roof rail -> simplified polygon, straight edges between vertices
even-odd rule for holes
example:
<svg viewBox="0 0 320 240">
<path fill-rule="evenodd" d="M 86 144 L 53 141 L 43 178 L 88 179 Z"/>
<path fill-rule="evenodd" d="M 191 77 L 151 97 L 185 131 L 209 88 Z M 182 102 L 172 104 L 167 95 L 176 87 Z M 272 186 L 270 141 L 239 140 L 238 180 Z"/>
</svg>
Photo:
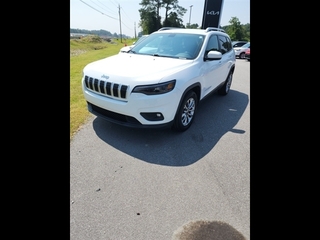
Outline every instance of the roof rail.
<svg viewBox="0 0 320 240">
<path fill-rule="evenodd" d="M 184 28 L 176 27 L 163 27 L 158 30 L 159 31 L 167 30 L 174 29 L 182 29 Z"/>
<path fill-rule="evenodd" d="M 206 30 L 206 32 L 213 31 L 219 31 L 224 32 L 226 31 L 221 28 L 211 27 L 207 27 Z"/>
</svg>

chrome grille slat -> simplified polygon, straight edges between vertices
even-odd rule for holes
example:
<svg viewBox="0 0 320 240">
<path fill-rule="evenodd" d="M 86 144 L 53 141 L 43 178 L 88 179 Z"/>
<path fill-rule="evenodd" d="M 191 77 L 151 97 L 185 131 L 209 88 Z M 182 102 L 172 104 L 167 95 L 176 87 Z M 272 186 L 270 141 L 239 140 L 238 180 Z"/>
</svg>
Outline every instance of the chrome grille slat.
<svg viewBox="0 0 320 240">
<path fill-rule="evenodd" d="M 106 86 L 107 90 L 107 95 L 110 95 L 111 97 L 111 83 L 109 82 L 108 81 Z"/>
<path fill-rule="evenodd" d="M 94 85 L 93 83 L 94 89 L 94 91 L 100 92 L 98 86 L 99 80 L 98 79 L 94 79 Z"/>
<path fill-rule="evenodd" d="M 99 92 L 103 94 L 105 93 L 105 87 L 104 89 L 105 82 L 104 81 L 100 81 L 99 84 Z"/>
<path fill-rule="evenodd" d="M 121 85 L 120 92 L 121 99 L 122 98 L 126 98 L 126 96 L 127 86 L 123 85 Z"/>
<path fill-rule="evenodd" d="M 86 75 L 84 80 L 86 88 L 92 90 L 90 91 L 96 92 L 100 94 L 118 99 L 123 99 L 123 100 L 127 98 L 127 94 L 128 86 L 126 85 L 122 85 L 118 83 L 114 83 L 105 81 L 103 80 L 97 79 L 87 76 Z"/>
<path fill-rule="evenodd" d="M 115 84 L 114 82 L 112 89 L 113 89 L 113 96 L 118 97 L 119 95 L 118 90 L 119 84 Z"/>
</svg>

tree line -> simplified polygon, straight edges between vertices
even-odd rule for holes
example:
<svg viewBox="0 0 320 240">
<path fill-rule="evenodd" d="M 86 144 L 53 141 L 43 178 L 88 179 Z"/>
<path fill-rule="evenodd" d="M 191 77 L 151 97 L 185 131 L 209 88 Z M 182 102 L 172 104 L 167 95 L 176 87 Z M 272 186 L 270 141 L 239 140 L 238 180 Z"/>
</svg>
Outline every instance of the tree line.
<svg viewBox="0 0 320 240">
<path fill-rule="evenodd" d="M 156 31 L 162 27 L 170 27 L 193 28 L 199 28 L 199 24 L 194 24 L 188 23 L 184 26 L 182 18 L 187 11 L 187 9 L 179 5 L 178 0 L 143 0 L 138 4 L 142 6 L 139 10 L 140 16 L 140 20 L 139 25 L 142 29 L 142 34 L 150 34 L 155 31 Z M 242 25 L 237 17 L 232 17 L 229 22 L 231 24 L 223 27 L 219 26 L 222 28 L 228 33 L 232 40 L 250 40 L 250 24 Z M 161 18 L 160 13 L 163 8 L 165 13 L 163 19 Z"/>
<path fill-rule="evenodd" d="M 120 34 L 114 33 L 113 34 L 110 32 L 106 30 L 92 30 L 78 29 L 70 28 L 70 33 L 83 34 L 97 35 L 101 37 L 119 38 L 120 38 Z M 122 38 L 131 38 L 127 36 L 123 34 L 121 34 Z"/>
</svg>

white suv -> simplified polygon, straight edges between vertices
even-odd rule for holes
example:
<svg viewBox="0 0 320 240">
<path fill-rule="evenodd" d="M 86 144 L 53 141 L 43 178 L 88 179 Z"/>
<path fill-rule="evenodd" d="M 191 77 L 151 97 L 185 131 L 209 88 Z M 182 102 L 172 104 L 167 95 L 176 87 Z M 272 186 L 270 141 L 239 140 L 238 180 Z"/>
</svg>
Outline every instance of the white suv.
<svg viewBox="0 0 320 240">
<path fill-rule="evenodd" d="M 217 90 L 219 94 L 226 95 L 230 89 L 235 68 L 236 59 L 230 38 L 222 29 L 209 27 L 205 29 L 163 28 L 151 34 L 142 42 L 133 47 L 127 54 L 120 53 L 88 64 L 83 70 L 82 88 L 89 112 L 108 121 L 130 127 L 143 128 L 150 128 L 171 127 L 178 131 L 185 131 L 192 125 L 197 109 L 198 103 L 207 96 Z"/>
</svg>

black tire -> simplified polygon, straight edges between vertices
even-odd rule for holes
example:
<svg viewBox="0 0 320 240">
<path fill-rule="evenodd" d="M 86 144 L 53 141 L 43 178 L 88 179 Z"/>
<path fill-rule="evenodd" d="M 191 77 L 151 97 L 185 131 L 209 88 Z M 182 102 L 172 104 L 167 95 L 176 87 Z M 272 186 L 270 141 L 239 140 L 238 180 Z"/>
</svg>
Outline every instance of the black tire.
<svg viewBox="0 0 320 240">
<path fill-rule="evenodd" d="M 245 57 L 245 53 L 243 52 L 244 53 L 240 53 L 239 57 L 240 59 L 244 59 Z"/>
<path fill-rule="evenodd" d="M 230 90 L 233 77 L 233 72 L 232 69 L 229 73 L 225 82 L 222 86 L 218 91 L 219 94 L 222 95 L 227 95 Z"/>
<path fill-rule="evenodd" d="M 193 91 L 189 91 L 185 96 L 178 109 L 174 120 L 173 129 L 181 132 L 187 130 L 191 125 L 194 119 L 198 103 L 198 99 L 197 94 Z"/>
</svg>

